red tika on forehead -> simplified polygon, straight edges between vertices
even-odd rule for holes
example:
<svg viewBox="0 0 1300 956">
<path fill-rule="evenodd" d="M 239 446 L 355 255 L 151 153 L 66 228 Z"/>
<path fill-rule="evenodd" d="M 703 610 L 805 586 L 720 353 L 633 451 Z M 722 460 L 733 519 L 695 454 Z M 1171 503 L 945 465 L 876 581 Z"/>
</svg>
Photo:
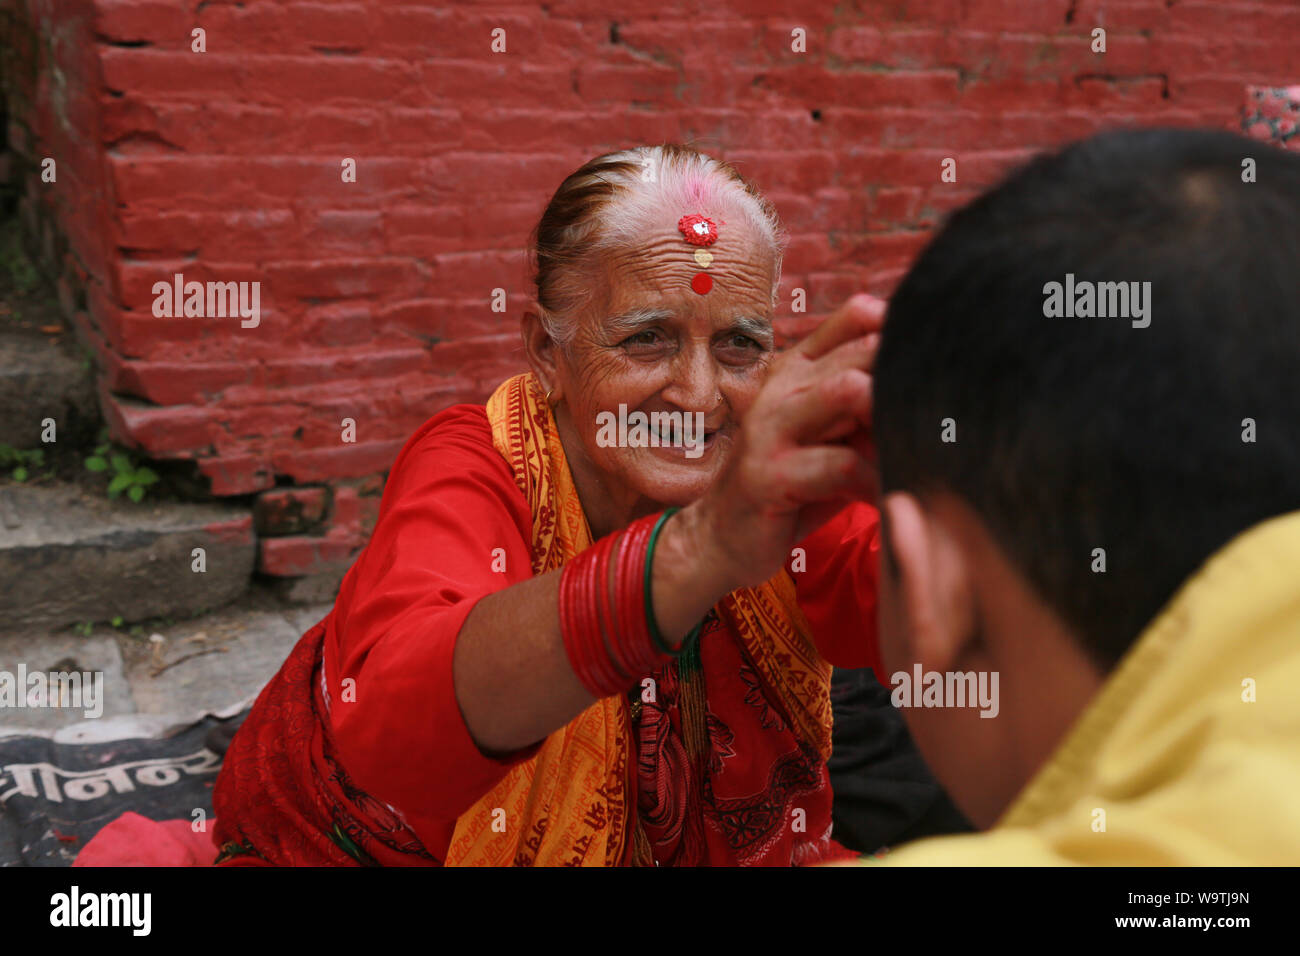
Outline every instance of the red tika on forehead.
<svg viewBox="0 0 1300 956">
<path fill-rule="evenodd" d="M 718 226 L 711 220 L 701 215 L 689 214 L 681 217 L 677 227 L 689 244 L 702 247 L 711 245 L 718 239 Z"/>
</svg>

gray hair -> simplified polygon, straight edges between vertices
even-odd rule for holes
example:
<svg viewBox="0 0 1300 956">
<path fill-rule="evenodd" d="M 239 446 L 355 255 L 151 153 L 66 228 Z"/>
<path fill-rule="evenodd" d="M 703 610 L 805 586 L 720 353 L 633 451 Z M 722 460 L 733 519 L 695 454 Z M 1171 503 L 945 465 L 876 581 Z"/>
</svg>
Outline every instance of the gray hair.
<svg viewBox="0 0 1300 956">
<path fill-rule="evenodd" d="M 786 238 L 774 207 L 730 165 L 682 144 L 667 144 L 656 146 L 641 146 L 596 157 L 566 178 L 553 196 L 533 233 L 534 281 L 544 327 L 555 342 L 567 347 L 575 332 L 573 317 L 589 303 L 594 262 L 614 250 L 630 248 L 643 239 L 646 222 L 668 209 L 746 222 L 771 250 L 774 261 L 772 304 L 776 304 Z"/>
</svg>

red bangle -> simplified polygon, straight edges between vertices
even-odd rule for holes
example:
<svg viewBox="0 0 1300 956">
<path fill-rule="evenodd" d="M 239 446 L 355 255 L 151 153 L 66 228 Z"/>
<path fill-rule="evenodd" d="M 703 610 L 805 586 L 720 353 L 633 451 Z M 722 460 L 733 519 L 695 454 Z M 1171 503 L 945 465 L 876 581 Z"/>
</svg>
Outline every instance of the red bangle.
<svg viewBox="0 0 1300 956">
<path fill-rule="evenodd" d="M 633 666 L 634 673 L 645 674 L 659 666 L 661 658 L 654 647 L 645 623 L 643 576 L 646 558 L 646 542 L 655 518 L 637 521 L 629 528 L 624 540 L 617 569 L 617 584 L 620 596 L 620 633 L 625 652 Z"/>
<path fill-rule="evenodd" d="M 631 682 L 633 676 L 624 665 L 623 656 L 618 645 L 621 629 L 621 623 L 614 603 L 617 596 L 610 582 L 611 572 L 621 556 L 619 545 L 627 536 L 626 532 L 612 534 L 597 545 L 599 552 L 595 570 L 600 643 L 612 668 L 619 676 L 624 687 Z"/>
<path fill-rule="evenodd" d="M 566 654 L 576 677 L 593 696 L 600 699 L 621 693 L 639 677 L 652 671 L 672 656 L 661 653 L 653 641 L 647 622 L 647 590 L 645 582 L 648 541 L 659 518 L 657 514 L 634 522 L 623 531 L 606 536 L 568 562 L 562 570 L 559 585 L 559 618 Z"/>
<path fill-rule="evenodd" d="M 604 692 L 599 696 L 610 696 L 619 692 L 628 683 L 628 679 L 621 679 L 611 660 L 604 634 L 606 628 L 603 609 L 605 587 L 602 580 L 613 541 L 611 537 L 606 537 L 590 549 L 591 554 L 581 577 L 581 598 L 586 609 L 589 625 L 584 634 L 586 658 L 597 685 Z"/>
<path fill-rule="evenodd" d="M 577 646 L 579 634 L 583 628 L 579 619 L 578 602 L 575 598 L 575 591 L 579 568 L 576 561 L 570 561 L 561 572 L 558 603 L 561 631 L 568 659 L 575 674 L 581 683 L 590 690 L 590 685 L 586 675 L 585 661 Z"/>
<path fill-rule="evenodd" d="M 592 653 L 590 637 L 598 632 L 594 606 L 587 593 L 590 576 L 589 567 L 594 556 L 590 550 L 577 556 L 565 566 L 561 573 L 559 596 L 559 607 L 562 631 L 567 656 L 576 677 L 591 694 L 599 699 L 610 695 L 607 685 L 608 681 L 601 672 L 597 654 Z"/>
</svg>

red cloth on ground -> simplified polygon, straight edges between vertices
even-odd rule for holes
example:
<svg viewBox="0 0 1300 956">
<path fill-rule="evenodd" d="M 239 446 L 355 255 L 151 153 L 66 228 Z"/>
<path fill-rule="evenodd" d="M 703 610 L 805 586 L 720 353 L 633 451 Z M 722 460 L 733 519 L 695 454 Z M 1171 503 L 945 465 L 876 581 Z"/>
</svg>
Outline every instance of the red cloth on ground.
<svg viewBox="0 0 1300 956">
<path fill-rule="evenodd" d="M 392 469 L 371 541 L 347 575 L 330 616 L 308 631 L 265 691 L 233 741 L 214 794 L 218 845 L 244 844 L 273 862 L 349 866 L 360 862 L 437 865 L 446 851 L 457 818 L 515 765 L 535 754 L 536 745 L 499 760 L 484 756 L 473 742 L 456 703 L 452 681 L 452 656 L 460 627 L 479 599 L 531 576 L 532 515 L 508 465 L 495 448 L 483 406 L 458 405 L 433 417 L 406 443 Z M 793 574 L 800 601 L 823 657 L 840 666 L 875 665 L 875 586 L 878 515 L 866 504 L 851 506 L 803 543 L 808 569 Z M 781 721 L 741 686 L 728 707 L 747 707 L 755 713 L 734 717 L 773 726 Z M 813 816 L 829 818 L 830 791 L 822 779 L 807 831 L 815 833 Z M 774 765 L 743 768 L 761 789 Z M 228 860 L 235 865 L 263 862 L 247 853 Z M 743 749 L 733 768 L 756 758 Z M 706 665 L 706 687 L 715 677 Z M 710 692 L 711 711 L 721 706 Z"/>
<path fill-rule="evenodd" d="M 154 821 L 133 812 L 127 812 L 105 826 L 86 843 L 73 863 L 74 867 L 183 866 L 212 866 L 218 852 L 213 836 L 216 820 L 208 820 L 206 832 L 194 832 L 191 820 Z"/>
</svg>

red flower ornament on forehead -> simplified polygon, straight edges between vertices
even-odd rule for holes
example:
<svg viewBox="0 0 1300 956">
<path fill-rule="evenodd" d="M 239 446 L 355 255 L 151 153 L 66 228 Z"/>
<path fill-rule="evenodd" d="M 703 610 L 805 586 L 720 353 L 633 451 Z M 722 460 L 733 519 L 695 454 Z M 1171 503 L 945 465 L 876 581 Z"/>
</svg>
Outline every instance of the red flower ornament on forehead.
<svg viewBox="0 0 1300 956">
<path fill-rule="evenodd" d="M 713 260 L 713 255 L 704 248 L 715 243 L 718 237 L 718 226 L 710 219 L 696 213 L 682 216 L 678 223 L 678 228 L 689 245 L 697 247 L 694 258 L 701 267 L 707 269 Z M 712 277 L 702 270 L 692 278 L 691 289 L 699 295 L 705 295 L 711 290 L 713 283 Z"/>
<path fill-rule="evenodd" d="M 701 215 L 689 214 L 682 216 L 678 223 L 678 228 L 688 243 L 695 246 L 706 247 L 716 242 L 718 235 L 717 225 L 711 220 Z"/>
</svg>

